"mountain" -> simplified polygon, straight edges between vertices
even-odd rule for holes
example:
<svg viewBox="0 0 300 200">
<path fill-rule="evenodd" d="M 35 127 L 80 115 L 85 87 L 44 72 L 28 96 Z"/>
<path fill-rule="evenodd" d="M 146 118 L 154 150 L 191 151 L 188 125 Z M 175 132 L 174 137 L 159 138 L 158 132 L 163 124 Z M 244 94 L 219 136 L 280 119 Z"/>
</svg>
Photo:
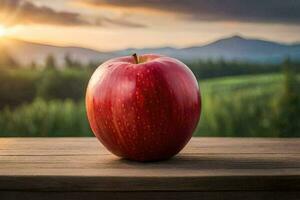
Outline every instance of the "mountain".
<svg viewBox="0 0 300 200">
<path fill-rule="evenodd" d="M 232 37 L 221 39 L 206 45 L 183 48 L 161 47 L 163 48 L 153 48 L 133 49 L 133 48 L 109 52 L 101 52 L 90 49 L 78 47 L 62 47 L 35 43 L 12 39 L 6 39 L 0 42 L 0 46 L 2 46 L 22 64 L 27 64 L 33 61 L 39 63 L 43 63 L 46 57 L 50 54 L 56 57 L 59 64 L 63 64 L 65 55 L 69 54 L 72 58 L 84 63 L 92 61 L 99 63 L 113 57 L 130 55 L 134 53 L 142 54 L 149 53 L 154 53 L 161 54 L 177 58 L 186 61 L 201 59 L 213 59 L 238 60 L 256 62 L 269 62 L 276 63 L 280 62 L 288 56 L 293 59 L 300 60 L 300 44 L 284 44 L 275 42 L 256 39 L 250 39 L 239 36 L 232 36 Z"/>
<path fill-rule="evenodd" d="M 233 36 L 233 37 L 222 39 L 209 44 L 204 46 L 198 47 L 185 48 L 183 51 L 188 55 L 192 56 L 199 56 L 202 58 L 206 58 L 215 59 L 222 58 L 226 60 L 244 60 L 258 62 L 280 62 L 288 56 L 295 59 L 300 59 L 300 45 L 290 45 L 273 42 L 255 39 L 246 39 L 239 36 Z"/>
<path fill-rule="evenodd" d="M 63 47 L 51 45 L 42 44 L 30 42 L 14 39 L 8 38 L 3 39 L 5 40 L 0 41 L 0 48 L 4 49 L 20 63 L 24 65 L 28 64 L 34 61 L 35 62 L 40 64 L 44 63 L 45 60 L 48 55 L 53 55 L 60 66 L 63 64 L 65 56 L 69 54 L 71 58 L 79 61 L 83 63 L 87 63 L 91 61 L 100 62 L 98 61 L 103 61 L 118 55 L 110 54 L 112 53 L 101 52 L 94 50 L 86 48 L 76 47 Z"/>
<path fill-rule="evenodd" d="M 179 59 L 187 61 L 199 59 L 215 59 L 234 60 L 238 60 L 256 62 L 281 62 L 287 57 L 294 59 L 300 60 L 300 45 L 298 44 L 291 45 L 278 43 L 274 42 L 255 39 L 247 39 L 240 36 L 234 36 L 227 38 L 218 40 L 209 44 L 201 46 L 197 46 L 179 49 L 168 47 L 164 48 L 142 49 L 131 49 L 119 51 L 114 53 L 125 55 L 129 55 L 133 52 L 141 53 L 139 54 L 154 52 L 178 58 Z"/>
</svg>

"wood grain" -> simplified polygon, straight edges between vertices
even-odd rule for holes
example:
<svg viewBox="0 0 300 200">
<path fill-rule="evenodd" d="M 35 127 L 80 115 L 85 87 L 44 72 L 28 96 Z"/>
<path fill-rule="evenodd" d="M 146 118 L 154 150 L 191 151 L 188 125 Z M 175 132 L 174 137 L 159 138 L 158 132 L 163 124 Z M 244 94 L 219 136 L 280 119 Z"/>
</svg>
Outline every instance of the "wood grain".
<svg viewBox="0 0 300 200">
<path fill-rule="evenodd" d="M 112 155 L 94 138 L 1 138 L 0 143 L 0 191 L 47 192 L 57 191 L 64 192 L 85 192 L 89 191 L 98 192 L 128 192 L 132 191 L 149 192 L 179 192 L 194 192 L 271 191 L 300 191 L 300 139 L 267 139 L 253 138 L 249 139 L 223 138 L 194 138 L 181 153 L 172 159 L 160 162 L 140 163 L 120 159 Z"/>
<path fill-rule="evenodd" d="M 299 200 L 300 192 L 278 192 L 262 191 L 240 192 L 225 191 L 217 192 L 112 192 L 114 193 L 108 192 L 18 192 L 7 191 L 0 193 L 0 199 L 15 200 L 25 199 L 32 200 L 36 199 L 39 200 L 55 200 L 59 199 L 66 200 L 70 199 L 75 200 L 98 200 L 105 199 L 122 200 L 127 199 L 131 200 L 135 199 L 142 200 L 177 200 L 179 199 L 186 200 L 235 200 L 239 199 L 246 200 L 288 200 Z"/>
</svg>

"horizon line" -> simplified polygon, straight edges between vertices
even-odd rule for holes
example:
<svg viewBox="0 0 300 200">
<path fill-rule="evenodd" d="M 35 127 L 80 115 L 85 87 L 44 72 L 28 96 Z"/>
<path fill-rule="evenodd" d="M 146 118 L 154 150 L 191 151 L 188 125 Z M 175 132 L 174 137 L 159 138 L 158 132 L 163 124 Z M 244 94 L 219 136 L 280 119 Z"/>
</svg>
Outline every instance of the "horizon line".
<svg viewBox="0 0 300 200">
<path fill-rule="evenodd" d="M 141 48 L 137 48 L 131 47 L 119 49 L 111 50 L 101 50 L 96 48 L 80 45 L 72 44 L 68 45 L 63 45 L 49 42 L 39 41 L 34 41 L 17 38 L 18 37 L 6 36 L 0 38 L 0 41 L 4 39 L 8 39 L 29 43 L 36 45 L 42 45 L 51 47 L 70 48 L 79 48 L 98 52 L 105 53 L 111 53 L 117 51 L 121 51 L 133 49 L 155 49 L 164 48 L 183 49 L 199 47 L 203 47 L 211 44 L 221 40 L 233 38 L 235 37 L 244 39 L 245 40 L 259 40 L 267 42 L 271 42 L 283 45 L 296 45 L 300 44 L 300 41 L 288 42 L 284 42 L 266 39 L 262 37 L 250 37 L 240 34 L 230 34 L 230 35 L 218 38 L 205 43 L 192 45 L 181 47 L 177 47 L 173 45 L 155 46 L 146 46 Z"/>
</svg>

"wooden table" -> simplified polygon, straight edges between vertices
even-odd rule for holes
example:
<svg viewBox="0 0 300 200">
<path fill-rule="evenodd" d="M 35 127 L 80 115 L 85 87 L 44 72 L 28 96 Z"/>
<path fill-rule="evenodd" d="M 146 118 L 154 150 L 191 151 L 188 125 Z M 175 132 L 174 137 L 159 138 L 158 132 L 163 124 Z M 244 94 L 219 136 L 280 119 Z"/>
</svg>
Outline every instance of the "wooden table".
<svg viewBox="0 0 300 200">
<path fill-rule="evenodd" d="M 184 150 L 176 157 L 167 161 L 147 163 L 138 163 L 120 159 L 112 155 L 94 138 L 1 138 L 0 143 L 0 199 L 84 199 L 92 200 L 97 199 L 184 199 L 188 200 L 195 199 L 280 199 L 300 199 L 300 139 L 265 139 L 247 138 L 243 139 L 223 138 L 193 138 Z"/>
</svg>

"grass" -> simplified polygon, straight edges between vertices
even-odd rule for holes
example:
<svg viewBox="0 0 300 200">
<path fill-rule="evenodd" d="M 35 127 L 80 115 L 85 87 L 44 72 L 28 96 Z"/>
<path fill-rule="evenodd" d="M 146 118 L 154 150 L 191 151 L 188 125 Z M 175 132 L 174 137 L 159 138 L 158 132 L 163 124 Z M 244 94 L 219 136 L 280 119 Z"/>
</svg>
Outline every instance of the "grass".
<svg viewBox="0 0 300 200">
<path fill-rule="evenodd" d="M 21 106 L 13 110 L 7 108 L 0 112 L 0 136 L 25 136 L 36 137 L 34 136 L 43 137 L 78 136 L 91 136 L 92 134 L 87 121 L 84 104 L 82 102 L 76 103 L 71 100 L 58 101 L 54 100 L 49 101 L 45 101 L 41 99 L 36 99 L 33 103 Z"/>
<path fill-rule="evenodd" d="M 283 76 L 279 74 L 269 74 L 267 75 L 256 75 L 232 77 L 212 79 L 206 81 L 200 82 L 200 86 L 202 95 L 203 102 L 202 114 L 200 122 L 194 134 L 196 136 L 220 136 L 243 137 L 247 136 L 264 137 L 278 137 L 273 122 L 274 111 L 276 113 L 276 101 L 281 93 L 282 89 Z"/>
</svg>

